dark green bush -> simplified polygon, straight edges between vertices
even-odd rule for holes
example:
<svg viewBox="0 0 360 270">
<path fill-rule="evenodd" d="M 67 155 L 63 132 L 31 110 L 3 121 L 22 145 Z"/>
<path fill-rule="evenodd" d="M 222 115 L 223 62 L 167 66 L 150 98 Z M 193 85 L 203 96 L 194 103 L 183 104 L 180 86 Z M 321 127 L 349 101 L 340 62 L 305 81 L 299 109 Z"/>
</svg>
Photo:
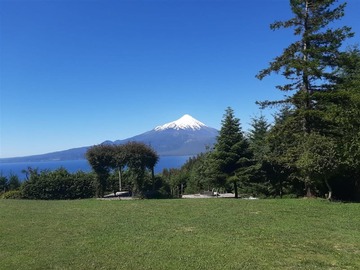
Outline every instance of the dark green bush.
<svg viewBox="0 0 360 270">
<path fill-rule="evenodd" d="M 19 179 L 17 175 L 12 174 L 11 173 L 9 177 L 7 177 L 0 175 L 0 194 L 5 192 L 8 191 L 15 190 L 19 189 L 19 188 L 21 184 Z"/>
<path fill-rule="evenodd" d="M 22 186 L 22 190 L 23 198 L 30 199 L 42 199 L 46 200 L 67 199 L 77 199 L 94 197 L 95 192 L 94 185 L 93 176 L 94 175 L 82 172 L 78 172 L 74 174 L 70 174 L 67 170 L 61 168 L 52 172 L 48 171 L 43 171 L 40 173 L 32 174 L 29 180 L 25 181 Z"/>
</svg>

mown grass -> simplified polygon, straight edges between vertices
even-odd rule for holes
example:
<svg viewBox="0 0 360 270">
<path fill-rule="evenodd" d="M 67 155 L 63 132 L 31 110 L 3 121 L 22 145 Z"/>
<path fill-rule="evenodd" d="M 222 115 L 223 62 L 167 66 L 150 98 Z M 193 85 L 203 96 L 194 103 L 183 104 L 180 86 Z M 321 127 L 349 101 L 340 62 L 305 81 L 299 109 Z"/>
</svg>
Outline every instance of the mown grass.
<svg viewBox="0 0 360 270">
<path fill-rule="evenodd" d="M 331 203 L 321 200 L 246 200 L 224 199 L 104 201 L 94 199 L 73 201 L 40 201 L 0 200 L 0 269 L 360 269 L 360 204 Z"/>
</svg>

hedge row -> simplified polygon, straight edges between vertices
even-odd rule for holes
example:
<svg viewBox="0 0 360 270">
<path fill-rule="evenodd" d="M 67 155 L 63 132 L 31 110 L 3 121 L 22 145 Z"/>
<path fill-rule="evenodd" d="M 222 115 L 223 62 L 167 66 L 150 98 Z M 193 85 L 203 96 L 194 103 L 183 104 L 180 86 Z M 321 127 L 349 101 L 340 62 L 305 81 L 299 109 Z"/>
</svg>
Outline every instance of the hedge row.
<svg viewBox="0 0 360 270">
<path fill-rule="evenodd" d="M 21 191 L 22 198 L 29 199 L 41 199 L 45 200 L 64 199 L 72 199 L 89 198 L 94 197 L 95 193 L 94 182 L 94 178 L 92 174 L 81 172 L 71 174 L 63 168 L 53 171 L 43 171 L 40 173 L 35 173 L 31 174 L 29 179 L 22 184 Z"/>
</svg>

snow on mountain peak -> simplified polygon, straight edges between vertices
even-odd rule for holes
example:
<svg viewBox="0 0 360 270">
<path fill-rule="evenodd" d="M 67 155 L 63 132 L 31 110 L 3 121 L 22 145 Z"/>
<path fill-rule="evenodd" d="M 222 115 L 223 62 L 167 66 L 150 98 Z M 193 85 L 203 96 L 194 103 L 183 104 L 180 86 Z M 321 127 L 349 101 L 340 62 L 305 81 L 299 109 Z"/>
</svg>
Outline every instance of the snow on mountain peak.
<svg viewBox="0 0 360 270">
<path fill-rule="evenodd" d="M 165 124 L 164 125 L 155 127 L 154 131 L 160 131 L 168 129 L 173 129 L 178 130 L 182 129 L 183 130 L 187 129 L 198 130 L 202 128 L 200 127 L 205 127 L 207 126 L 203 123 L 195 119 L 191 116 L 187 114 L 186 114 L 179 119 L 175 121 Z"/>
</svg>

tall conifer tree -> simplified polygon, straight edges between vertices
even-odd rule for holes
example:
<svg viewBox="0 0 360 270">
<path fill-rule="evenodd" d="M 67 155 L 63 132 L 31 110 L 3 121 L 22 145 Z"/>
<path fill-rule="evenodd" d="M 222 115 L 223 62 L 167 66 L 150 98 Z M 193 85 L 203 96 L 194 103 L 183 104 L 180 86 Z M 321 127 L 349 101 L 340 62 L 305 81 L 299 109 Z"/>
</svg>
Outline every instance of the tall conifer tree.
<svg viewBox="0 0 360 270">
<path fill-rule="evenodd" d="M 283 54 L 277 57 L 270 63 L 269 67 L 259 72 L 257 76 L 260 80 L 272 73 L 280 73 L 289 81 L 284 85 L 280 85 L 276 86 L 279 90 L 287 92 L 287 97 L 280 101 L 270 101 L 260 102 L 261 106 L 266 106 L 281 103 L 290 104 L 295 110 L 293 117 L 298 125 L 293 127 L 293 132 L 298 133 L 299 139 L 298 145 L 299 155 L 304 152 L 302 148 L 306 147 L 305 143 L 309 135 L 315 132 L 322 134 L 326 134 L 327 128 L 322 117 L 323 104 L 322 99 L 323 94 L 333 90 L 334 86 L 337 81 L 337 69 L 340 64 L 340 47 L 345 39 L 353 36 L 351 28 L 346 26 L 339 28 L 331 28 L 330 24 L 344 16 L 345 3 L 336 6 L 336 0 L 290 0 L 290 6 L 294 17 L 286 21 L 277 21 L 270 26 L 273 31 L 282 28 L 294 28 L 294 35 L 300 38 L 283 50 Z M 302 175 L 306 186 L 309 187 L 312 180 L 309 175 Z"/>
<path fill-rule="evenodd" d="M 248 143 L 242 132 L 239 119 L 234 116 L 234 111 L 228 106 L 224 115 L 222 122 L 222 126 L 213 151 L 211 155 L 213 165 L 218 175 L 217 179 L 219 180 L 220 185 L 224 185 L 226 182 L 233 184 L 236 199 L 238 196 L 238 187 L 239 181 L 245 180 L 248 176 L 248 172 L 251 156 Z"/>
</svg>

